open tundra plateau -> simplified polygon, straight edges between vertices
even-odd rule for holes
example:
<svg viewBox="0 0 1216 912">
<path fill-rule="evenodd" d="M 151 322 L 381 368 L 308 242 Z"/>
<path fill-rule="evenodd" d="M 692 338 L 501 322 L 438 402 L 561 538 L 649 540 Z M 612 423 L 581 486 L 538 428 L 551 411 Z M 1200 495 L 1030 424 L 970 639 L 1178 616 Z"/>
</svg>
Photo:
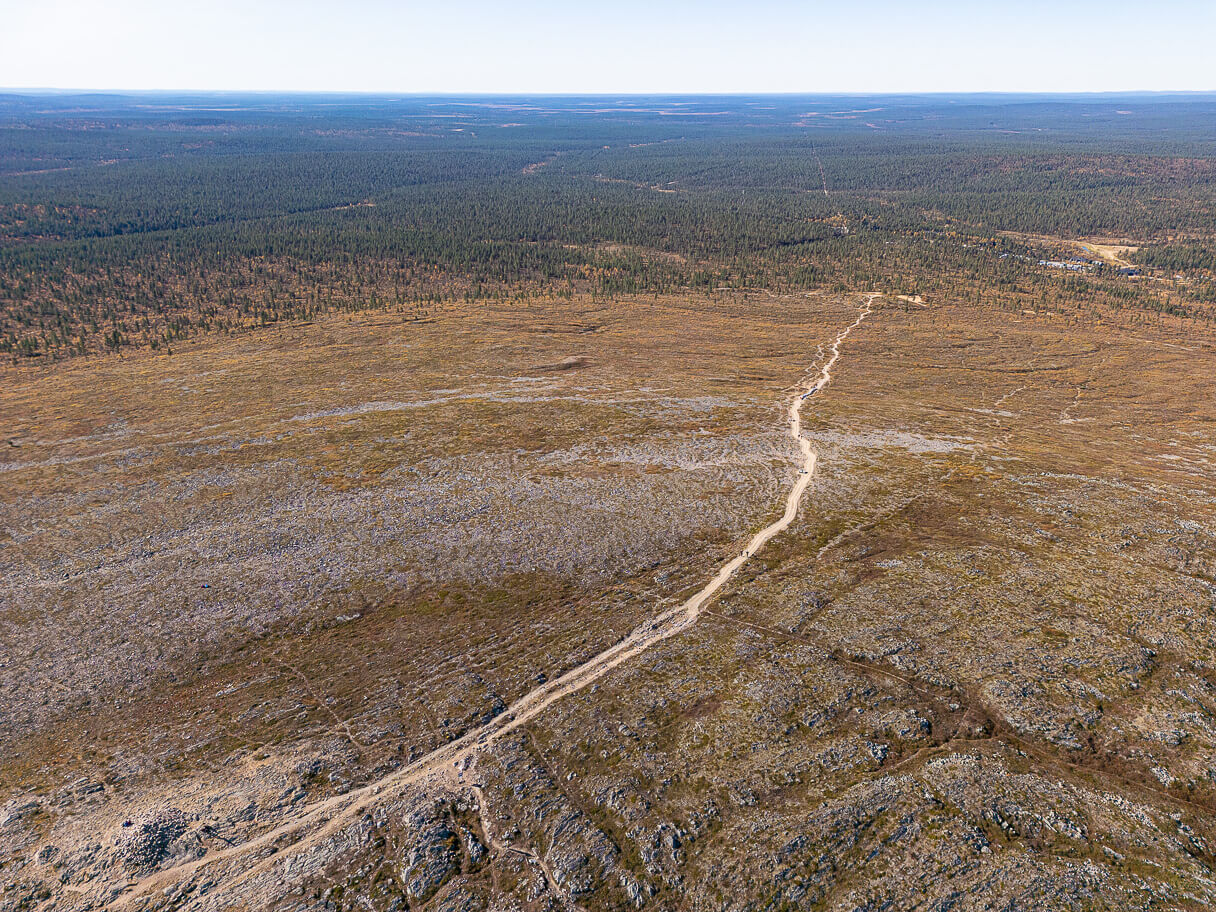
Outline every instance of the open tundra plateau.
<svg viewBox="0 0 1216 912">
<path fill-rule="evenodd" d="M 1208 908 L 1216 899 L 1216 400 L 1211 394 L 1216 333 L 1057 318 L 873 293 L 747 294 L 453 303 L 423 319 L 383 313 L 334 315 L 151 351 L 10 370 L 3 389 L 0 706 L 0 906 L 6 909 L 817 909 Z"/>
</svg>

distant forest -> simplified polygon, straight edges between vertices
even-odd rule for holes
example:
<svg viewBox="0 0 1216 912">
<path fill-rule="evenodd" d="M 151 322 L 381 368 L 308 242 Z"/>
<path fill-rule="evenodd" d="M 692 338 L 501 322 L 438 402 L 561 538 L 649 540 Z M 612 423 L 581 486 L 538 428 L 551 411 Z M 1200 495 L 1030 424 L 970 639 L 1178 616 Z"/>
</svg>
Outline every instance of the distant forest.
<svg viewBox="0 0 1216 912">
<path fill-rule="evenodd" d="M 1105 308 L 1209 320 L 1216 310 L 1216 98 L 1203 96 L 1053 97 L 402 98 L 319 96 L 8 96 L 0 96 L 0 353 L 13 360 L 56 358 L 139 345 L 160 348 L 200 332 L 228 331 L 335 310 L 381 308 L 416 317 L 446 303 L 479 298 L 522 299 L 535 295 L 716 294 L 817 288 L 886 290 L 951 297 L 999 307 L 1086 313 Z M 1086 239 L 1139 248 L 1117 261 L 1091 254 L 1073 242 Z"/>
</svg>

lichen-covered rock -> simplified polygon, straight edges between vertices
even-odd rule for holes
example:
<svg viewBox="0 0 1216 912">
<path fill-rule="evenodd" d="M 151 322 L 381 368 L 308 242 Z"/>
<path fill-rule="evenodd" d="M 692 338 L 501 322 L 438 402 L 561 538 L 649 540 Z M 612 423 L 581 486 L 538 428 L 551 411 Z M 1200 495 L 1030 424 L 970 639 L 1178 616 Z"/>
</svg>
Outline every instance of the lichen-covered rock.
<svg viewBox="0 0 1216 912">
<path fill-rule="evenodd" d="M 403 824 L 409 835 L 409 846 L 401 863 L 400 877 L 411 900 L 424 900 L 432 896 L 447 879 L 459 870 L 462 856 L 461 842 L 441 806 L 431 805 L 412 814 Z"/>
<path fill-rule="evenodd" d="M 119 844 L 120 853 L 127 865 L 136 870 L 155 868 L 169 853 L 171 845 L 186 832 L 188 825 L 186 815 L 178 808 L 168 807 L 157 811 L 128 826 Z"/>
</svg>

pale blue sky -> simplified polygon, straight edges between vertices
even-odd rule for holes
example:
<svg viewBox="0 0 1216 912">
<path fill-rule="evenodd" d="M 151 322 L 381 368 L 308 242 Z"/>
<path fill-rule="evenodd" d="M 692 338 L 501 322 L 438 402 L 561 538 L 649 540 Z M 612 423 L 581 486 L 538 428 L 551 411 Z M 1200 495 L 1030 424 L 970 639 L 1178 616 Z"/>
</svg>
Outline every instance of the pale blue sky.
<svg viewBox="0 0 1216 912">
<path fill-rule="evenodd" d="M 1216 0 L 1025 2 L 849 0 L 755 0 L 745 3 L 638 0 L 575 4 L 549 0 L 420 2 L 287 0 L 0 0 L 0 86 L 129 89 L 228 89 L 429 92 L 780 92 L 1216 90 Z"/>
</svg>

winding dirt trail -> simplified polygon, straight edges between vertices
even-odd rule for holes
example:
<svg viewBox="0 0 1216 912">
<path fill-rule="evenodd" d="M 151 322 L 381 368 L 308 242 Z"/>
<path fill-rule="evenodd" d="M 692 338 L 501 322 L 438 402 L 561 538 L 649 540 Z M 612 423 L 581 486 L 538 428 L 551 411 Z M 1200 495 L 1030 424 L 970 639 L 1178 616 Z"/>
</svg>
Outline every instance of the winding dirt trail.
<svg viewBox="0 0 1216 912">
<path fill-rule="evenodd" d="M 788 408 L 789 433 L 798 443 L 803 459 L 797 478 L 787 497 L 783 515 L 753 535 L 743 552 L 722 566 L 714 577 L 694 595 L 642 625 L 614 645 L 558 677 L 530 691 L 489 722 L 375 782 L 303 807 L 292 819 L 252 839 L 146 877 L 105 907 L 118 910 L 131 900 L 187 881 L 199 870 L 242 856 L 260 856 L 260 862 L 214 885 L 218 888 L 206 899 L 222 901 L 224 891 L 268 870 L 288 854 L 304 851 L 362 814 L 371 804 L 400 793 L 408 787 L 428 780 L 456 791 L 466 787 L 457 771 L 479 751 L 526 724 L 559 700 L 590 685 L 621 664 L 694 626 L 708 602 L 746 562 L 756 555 L 772 538 L 789 528 L 796 517 L 803 496 L 812 481 L 819 457 L 801 431 L 801 409 L 805 401 L 824 389 L 832 380 L 831 370 L 838 360 L 844 340 L 872 311 L 873 301 L 883 293 L 868 293 L 855 321 L 838 334 L 818 375 L 801 383 Z"/>
</svg>

